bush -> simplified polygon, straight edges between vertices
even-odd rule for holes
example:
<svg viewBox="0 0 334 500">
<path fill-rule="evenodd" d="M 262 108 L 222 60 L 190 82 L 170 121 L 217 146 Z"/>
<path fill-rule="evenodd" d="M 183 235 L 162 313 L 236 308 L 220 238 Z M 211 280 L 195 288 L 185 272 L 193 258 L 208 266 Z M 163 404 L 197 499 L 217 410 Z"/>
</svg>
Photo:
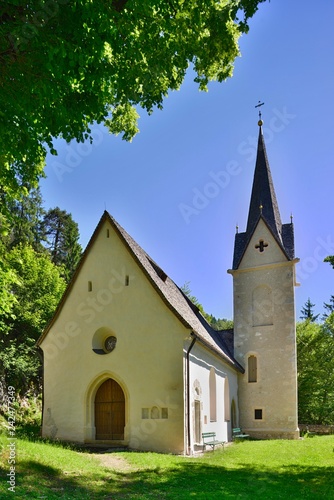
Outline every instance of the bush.
<svg viewBox="0 0 334 500">
<path fill-rule="evenodd" d="M 10 410 L 12 417 L 14 411 L 15 423 L 15 429 L 18 431 L 23 428 L 40 428 L 42 409 L 42 400 L 41 395 L 36 396 L 28 394 L 22 398 L 18 396 L 15 402 L 9 407 L 5 401 L 0 408 L 0 428 L 4 429 L 8 427 L 8 421 Z"/>
</svg>

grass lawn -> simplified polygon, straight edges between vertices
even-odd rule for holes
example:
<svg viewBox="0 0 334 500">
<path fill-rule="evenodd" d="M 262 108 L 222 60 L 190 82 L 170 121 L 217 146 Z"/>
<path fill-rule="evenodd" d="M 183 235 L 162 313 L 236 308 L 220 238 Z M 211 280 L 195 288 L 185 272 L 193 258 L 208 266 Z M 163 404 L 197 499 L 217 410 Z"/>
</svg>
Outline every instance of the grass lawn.
<svg viewBox="0 0 334 500">
<path fill-rule="evenodd" d="M 1 436 L 0 481 L 0 498 L 56 499 L 104 499 L 108 500 L 125 499 L 137 500 L 158 499 L 202 499 L 293 499 L 314 500 L 323 498 L 334 499 L 334 436 L 315 437 L 297 441 L 244 441 L 227 447 L 225 451 L 217 450 L 196 458 L 189 458 L 153 453 L 121 452 L 101 455 L 103 462 L 96 455 L 57 445 L 18 439 L 16 443 L 16 484 L 15 493 L 8 491 L 9 453 L 7 436 Z"/>
</svg>

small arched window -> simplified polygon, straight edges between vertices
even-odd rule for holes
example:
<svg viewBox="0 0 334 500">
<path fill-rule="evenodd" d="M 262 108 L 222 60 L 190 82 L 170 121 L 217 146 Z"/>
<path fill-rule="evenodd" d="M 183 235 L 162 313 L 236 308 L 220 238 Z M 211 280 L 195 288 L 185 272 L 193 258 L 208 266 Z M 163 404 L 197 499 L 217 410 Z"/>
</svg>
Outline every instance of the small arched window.
<svg viewBox="0 0 334 500">
<path fill-rule="evenodd" d="M 257 357 L 254 355 L 252 355 L 248 357 L 248 382 L 251 383 L 257 382 Z"/>
<path fill-rule="evenodd" d="M 212 366 L 210 370 L 209 381 L 209 385 L 210 407 L 210 421 L 212 422 L 216 422 L 217 420 L 217 407 L 216 386 L 216 375 L 215 370 Z"/>
</svg>

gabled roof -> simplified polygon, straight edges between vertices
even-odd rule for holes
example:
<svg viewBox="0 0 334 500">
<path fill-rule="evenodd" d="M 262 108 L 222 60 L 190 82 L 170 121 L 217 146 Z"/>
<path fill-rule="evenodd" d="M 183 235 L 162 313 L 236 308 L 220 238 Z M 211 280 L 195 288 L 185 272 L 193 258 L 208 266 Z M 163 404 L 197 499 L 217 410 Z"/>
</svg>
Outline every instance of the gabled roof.
<svg viewBox="0 0 334 500">
<path fill-rule="evenodd" d="M 40 345 L 60 313 L 63 306 L 89 253 L 98 234 L 103 224 L 108 221 L 115 230 L 135 260 L 168 307 L 187 328 L 191 329 L 198 340 L 216 353 L 226 362 L 239 371 L 244 372 L 243 368 L 234 358 L 223 338 L 218 338 L 217 333 L 205 320 L 198 309 L 181 290 L 154 261 L 115 220 L 106 210 L 102 216 L 82 256 L 75 273 L 64 294 L 60 302 L 52 319 L 37 342 Z"/>
<path fill-rule="evenodd" d="M 259 132 L 257 154 L 248 218 L 246 232 L 235 234 L 235 242 L 233 262 L 233 269 L 238 269 L 249 242 L 260 220 L 264 221 L 288 260 L 294 259 L 294 231 L 292 222 L 288 224 L 282 224 L 277 200 L 267 155 L 261 126 L 262 122 L 259 122 L 260 125 Z"/>
<path fill-rule="evenodd" d="M 232 269 L 234 270 L 238 269 L 246 250 L 259 221 L 262 219 L 265 224 L 269 230 L 273 235 L 274 238 L 288 260 L 293 260 L 295 256 L 294 249 L 294 228 L 292 223 L 284 224 L 282 226 L 282 239 L 278 238 L 276 234 L 271 230 L 271 228 L 264 217 L 260 214 L 256 223 L 253 229 L 249 234 L 247 231 L 243 233 L 235 233 L 235 243 L 234 248 L 233 265 Z"/>
</svg>

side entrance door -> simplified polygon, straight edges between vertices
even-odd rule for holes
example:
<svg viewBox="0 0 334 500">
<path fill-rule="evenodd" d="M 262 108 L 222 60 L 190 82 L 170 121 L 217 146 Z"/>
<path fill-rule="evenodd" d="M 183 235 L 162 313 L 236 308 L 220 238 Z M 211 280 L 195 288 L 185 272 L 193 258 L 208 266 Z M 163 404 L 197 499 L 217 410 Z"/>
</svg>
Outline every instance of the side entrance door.
<svg viewBox="0 0 334 500">
<path fill-rule="evenodd" d="M 98 440 L 124 440 L 125 415 L 125 399 L 123 390 L 117 382 L 112 379 L 108 379 L 100 386 L 96 394 L 95 401 L 95 416 L 96 438 Z"/>
</svg>

